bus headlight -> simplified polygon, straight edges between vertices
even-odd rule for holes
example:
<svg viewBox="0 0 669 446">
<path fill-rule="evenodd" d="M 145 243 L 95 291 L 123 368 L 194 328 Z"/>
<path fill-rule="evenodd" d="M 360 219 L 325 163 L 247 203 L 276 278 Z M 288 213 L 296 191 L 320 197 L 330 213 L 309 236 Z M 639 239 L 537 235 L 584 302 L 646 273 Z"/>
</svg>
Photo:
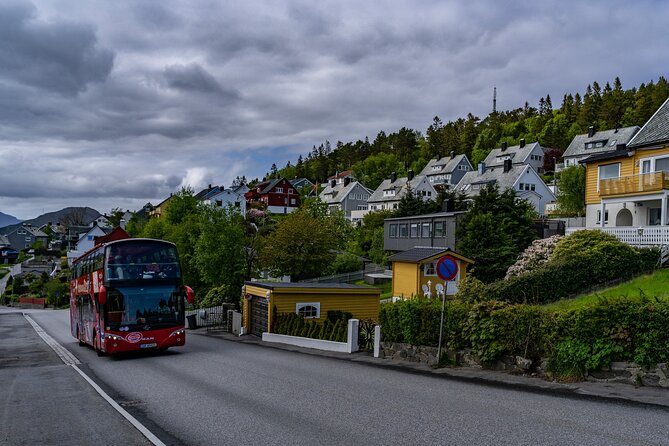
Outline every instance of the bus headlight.
<svg viewBox="0 0 669 446">
<path fill-rule="evenodd" d="M 185 330 L 184 329 L 180 329 L 175 331 L 170 334 L 170 337 L 176 336 L 180 336 L 185 334 Z"/>
<path fill-rule="evenodd" d="M 123 338 L 119 336 L 110 334 L 107 335 L 107 339 L 108 339 L 116 341 L 123 340 Z"/>
</svg>

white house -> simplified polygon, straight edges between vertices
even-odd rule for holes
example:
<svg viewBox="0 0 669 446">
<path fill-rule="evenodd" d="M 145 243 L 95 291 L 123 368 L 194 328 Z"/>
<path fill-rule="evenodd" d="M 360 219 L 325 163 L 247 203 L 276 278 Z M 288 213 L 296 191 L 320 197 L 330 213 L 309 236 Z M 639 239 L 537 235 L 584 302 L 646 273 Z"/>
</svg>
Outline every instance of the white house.
<svg viewBox="0 0 669 446">
<path fill-rule="evenodd" d="M 527 144 L 524 139 L 521 139 L 519 145 L 509 147 L 507 143 L 503 142 L 500 148 L 493 149 L 484 160 L 485 167 L 503 167 L 505 161 L 510 160 L 513 165 L 530 165 L 537 173 L 544 173 L 544 150 L 538 142 Z"/>
<path fill-rule="evenodd" d="M 204 203 L 217 207 L 224 207 L 231 206 L 238 209 L 244 217 L 246 214 L 246 198 L 232 189 L 224 189 L 222 188 L 217 191 L 209 195 L 205 198 Z"/>
<path fill-rule="evenodd" d="M 530 202 L 538 214 L 544 215 L 546 204 L 556 201 L 555 196 L 534 169 L 528 164 L 515 165 L 508 159 L 502 166 L 494 166 L 487 169 L 482 162 L 476 171 L 467 172 L 454 190 L 460 191 L 471 197 L 476 196 L 485 187 L 489 184 L 496 184 L 500 191 L 514 189 L 518 197 Z"/>
<path fill-rule="evenodd" d="M 413 171 L 409 171 L 407 177 L 398 178 L 393 171 L 390 178 L 383 181 L 368 200 L 368 211 L 383 210 L 392 210 L 397 208 L 402 197 L 410 190 L 417 195 L 421 197 L 424 201 L 437 199 L 437 192 L 425 175 L 414 176 Z"/>
</svg>

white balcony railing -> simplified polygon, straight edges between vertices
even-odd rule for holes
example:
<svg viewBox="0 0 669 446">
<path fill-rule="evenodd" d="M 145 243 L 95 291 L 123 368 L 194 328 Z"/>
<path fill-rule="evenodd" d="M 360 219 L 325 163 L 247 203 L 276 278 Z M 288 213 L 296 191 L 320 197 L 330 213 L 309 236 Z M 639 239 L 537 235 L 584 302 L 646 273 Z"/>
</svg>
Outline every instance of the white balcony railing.
<svg viewBox="0 0 669 446">
<path fill-rule="evenodd" d="M 602 228 L 598 227 L 580 228 L 566 228 L 566 236 L 576 231 L 586 229 L 596 229 L 616 236 L 619 240 L 632 246 L 642 247 L 659 246 L 669 245 L 669 226 L 644 226 L 640 227 L 608 227 Z"/>
</svg>

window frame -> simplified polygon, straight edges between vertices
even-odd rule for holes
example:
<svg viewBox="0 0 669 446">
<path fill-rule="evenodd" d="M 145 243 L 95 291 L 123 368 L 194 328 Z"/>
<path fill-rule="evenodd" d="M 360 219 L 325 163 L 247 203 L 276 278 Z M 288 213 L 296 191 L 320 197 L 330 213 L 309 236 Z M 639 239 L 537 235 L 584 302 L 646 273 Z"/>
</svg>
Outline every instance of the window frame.
<svg viewBox="0 0 669 446">
<path fill-rule="evenodd" d="M 305 309 L 312 307 L 315 309 L 315 315 L 313 315 L 310 310 L 310 315 L 306 315 L 306 310 L 302 316 L 305 319 L 320 319 L 320 302 L 296 302 L 295 313 L 300 317 L 300 310 Z"/>
</svg>

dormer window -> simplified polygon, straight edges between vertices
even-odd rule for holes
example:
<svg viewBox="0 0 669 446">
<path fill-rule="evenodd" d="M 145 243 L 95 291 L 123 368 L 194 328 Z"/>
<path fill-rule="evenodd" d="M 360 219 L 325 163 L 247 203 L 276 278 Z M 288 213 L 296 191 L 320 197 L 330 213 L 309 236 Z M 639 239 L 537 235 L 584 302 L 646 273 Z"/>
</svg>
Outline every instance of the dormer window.
<svg viewBox="0 0 669 446">
<path fill-rule="evenodd" d="M 283 187 L 277 187 L 276 190 L 277 193 L 283 193 Z"/>
<path fill-rule="evenodd" d="M 609 140 L 599 140 L 597 141 L 593 141 L 585 143 L 585 148 L 587 149 L 600 148 L 605 147 L 608 141 Z"/>
<path fill-rule="evenodd" d="M 432 171 L 437 171 L 441 170 L 441 166 L 435 166 L 437 165 L 433 166 L 432 167 Z"/>
<path fill-rule="evenodd" d="M 395 196 L 395 190 L 393 189 L 387 189 L 389 190 L 384 190 L 384 197 L 391 196 Z"/>
</svg>

